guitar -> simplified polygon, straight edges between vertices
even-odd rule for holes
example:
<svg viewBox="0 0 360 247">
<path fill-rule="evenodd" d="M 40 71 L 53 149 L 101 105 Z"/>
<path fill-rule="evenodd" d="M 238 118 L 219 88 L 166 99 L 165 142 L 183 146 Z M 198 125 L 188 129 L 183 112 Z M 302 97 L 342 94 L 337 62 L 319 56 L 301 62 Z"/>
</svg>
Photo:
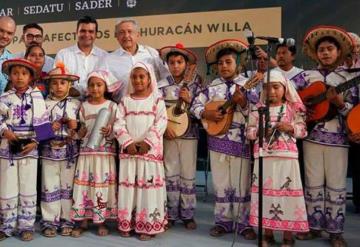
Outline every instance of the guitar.
<svg viewBox="0 0 360 247">
<path fill-rule="evenodd" d="M 219 121 L 214 121 L 203 118 L 201 120 L 203 126 L 206 131 L 209 135 L 214 136 L 220 135 L 226 133 L 230 127 L 233 120 L 234 110 L 236 103 L 233 102 L 233 96 L 231 99 L 227 100 L 212 101 L 207 103 L 205 106 L 205 111 L 220 111 L 225 117 Z M 244 91 L 256 87 L 259 82 L 263 79 L 263 74 L 257 72 L 253 77 L 248 80 L 240 90 Z"/>
<path fill-rule="evenodd" d="M 347 116 L 346 123 L 349 130 L 351 134 L 356 134 L 360 133 L 360 104 L 358 104 L 358 105 L 351 109 Z"/>
<path fill-rule="evenodd" d="M 331 119 L 337 114 L 337 110 L 333 106 L 329 100 L 327 99 L 326 94 L 328 88 L 326 84 L 320 81 L 316 81 L 306 88 L 297 92 L 307 108 L 311 113 L 307 117 L 306 121 L 309 125 L 325 119 Z M 347 90 L 359 84 L 360 82 L 360 75 L 352 79 L 341 84 L 335 87 L 335 89 L 338 94 Z"/>
<path fill-rule="evenodd" d="M 180 98 L 179 98 L 176 103 L 176 104 L 171 106 L 167 108 L 167 112 L 168 120 L 167 128 L 173 131 L 174 132 L 176 137 L 180 137 L 186 134 L 190 127 L 190 119 L 188 111 L 188 104 L 185 102 Z M 194 80 L 197 74 L 196 71 L 196 64 L 193 64 L 189 65 L 185 72 L 184 78 L 184 82 L 182 88 L 187 88 L 187 85 Z"/>
</svg>

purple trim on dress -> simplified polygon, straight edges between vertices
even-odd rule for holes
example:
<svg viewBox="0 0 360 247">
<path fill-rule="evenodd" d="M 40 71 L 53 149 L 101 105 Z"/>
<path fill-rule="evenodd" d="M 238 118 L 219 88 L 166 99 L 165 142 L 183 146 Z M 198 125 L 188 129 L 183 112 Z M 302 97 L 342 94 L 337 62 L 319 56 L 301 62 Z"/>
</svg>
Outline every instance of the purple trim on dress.
<svg viewBox="0 0 360 247">
<path fill-rule="evenodd" d="M 10 154 L 8 146 L 4 149 L 1 149 L 0 147 L 0 158 L 1 158 L 9 160 L 9 164 L 12 162 L 9 159 L 10 156 L 13 160 L 15 160 L 27 158 L 31 158 L 38 159 L 38 150 L 36 149 L 34 149 L 24 156 L 23 156 L 19 154 Z"/>
<path fill-rule="evenodd" d="M 61 199 L 67 200 L 71 200 L 72 199 L 73 191 L 72 189 L 61 189 Z"/>
<path fill-rule="evenodd" d="M 42 192 L 41 195 L 41 201 L 46 202 L 50 202 L 59 201 L 61 198 L 61 191 L 59 190 L 55 190 L 57 191 L 49 192 Z"/>
<path fill-rule="evenodd" d="M 75 144 L 71 147 L 73 147 L 73 152 L 71 152 L 71 156 L 70 158 L 69 155 L 68 148 L 66 147 L 64 147 L 60 149 L 52 149 L 50 145 L 44 145 L 42 149 L 41 156 L 41 158 L 49 160 L 62 161 L 68 160 L 69 158 L 72 159 L 76 158 L 79 154 L 79 149 L 77 145 Z"/>
<path fill-rule="evenodd" d="M 245 144 L 234 141 L 221 139 L 213 136 L 208 136 L 208 149 L 217 152 L 243 158 L 250 159 L 250 149 L 248 144 Z"/>
<path fill-rule="evenodd" d="M 180 186 L 180 192 L 181 194 L 190 195 L 194 195 L 196 192 L 196 188 L 194 184 L 191 187 L 191 188 L 186 187 L 182 186 Z"/>
<path fill-rule="evenodd" d="M 335 133 L 322 131 L 317 129 L 313 129 L 310 133 L 308 137 L 306 139 L 307 141 L 330 145 L 335 146 L 343 146 L 347 147 L 349 144 L 347 139 L 347 135 L 344 133 Z"/>
</svg>

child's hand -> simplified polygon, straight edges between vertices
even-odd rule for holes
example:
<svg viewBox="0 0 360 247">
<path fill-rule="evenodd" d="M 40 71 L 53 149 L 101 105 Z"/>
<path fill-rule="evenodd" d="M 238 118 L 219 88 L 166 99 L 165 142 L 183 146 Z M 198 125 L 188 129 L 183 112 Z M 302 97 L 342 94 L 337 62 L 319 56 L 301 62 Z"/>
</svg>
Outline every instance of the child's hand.
<svg viewBox="0 0 360 247">
<path fill-rule="evenodd" d="M 68 119 L 67 121 L 67 125 L 68 129 L 75 130 L 77 127 L 77 121 L 72 119 Z"/>
<path fill-rule="evenodd" d="M 52 124 L 52 127 L 53 131 L 57 131 L 60 130 L 62 124 L 58 121 L 54 121 Z"/>
<path fill-rule="evenodd" d="M 25 155 L 32 151 L 33 149 L 37 148 L 37 143 L 33 142 L 32 142 L 28 144 L 24 146 L 24 147 L 21 153 L 19 154 L 24 155 Z"/>
<path fill-rule="evenodd" d="M 111 125 L 107 125 L 109 126 L 103 127 L 101 129 L 101 134 L 102 134 L 106 137 L 111 136 L 109 135 L 113 132 L 112 131 Z"/>
<path fill-rule="evenodd" d="M 348 135 L 350 141 L 354 142 L 355 143 L 360 143 L 360 133 L 355 133 L 357 134 L 352 133 L 350 135 L 349 133 L 349 137 Z"/>
<path fill-rule="evenodd" d="M 278 131 L 287 133 L 292 134 L 294 131 L 294 129 L 292 125 L 288 123 L 287 123 L 282 122 L 278 123 L 275 127 Z"/>
<path fill-rule="evenodd" d="M 10 130 L 6 130 L 3 132 L 3 136 L 10 142 L 13 141 L 17 141 L 18 139 L 16 135 Z"/>
<path fill-rule="evenodd" d="M 179 93 L 179 98 L 180 98 L 185 102 L 189 104 L 190 104 L 191 100 L 190 94 L 188 89 L 186 87 L 182 87 Z"/>
<path fill-rule="evenodd" d="M 164 134 L 164 137 L 169 140 L 175 139 L 176 138 L 175 133 L 174 131 L 168 128 L 167 128 Z"/>
<path fill-rule="evenodd" d="M 125 152 L 128 154 L 133 155 L 137 154 L 138 151 L 137 150 L 135 143 L 132 143 L 130 144 L 126 147 Z"/>
<path fill-rule="evenodd" d="M 84 137 L 86 135 L 87 131 L 86 127 L 84 125 L 82 126 L 81 126 L 78 132 L 78 136 L 80 139 Z"/>
<path fill-rule="evenodd" d="M 143 141 L 141 142 L 136 143 L 136 145 L 138 148 L 138 153 L 141 155 L 148 153 L 148 152 L 150 149 L 150 145 Z"/>
<path fill-rule="evenodd" d="M 245 94 L 242 92 L 241 91 L 239 86 L 237 84 L 236 87 L 234 95 L 232 97 L 232 101 L 237 104 L 239 104 L 242 108 L 246 107 L 247 103 L 247 100 Z"/>
<path fill-rule="evenodd" d="M 338 108 L 340 109 L 344 107 L 345 105 L 344 100 L 342 95 L 337 93 L 335 87 L 331 87 L 327 90 L 326 95 L 327 99 L 332 103 Z"/>
<path fill-rule="evenodd" d="M 214 121 L 216 122 L 221 120 L 225 117 L 224 116 L 220 111 L 216 110 L 217 111 L 213 110 L 205 110 L 202 115 L 202 118 L 205 118 L 207 120 Z"/>
</svg>

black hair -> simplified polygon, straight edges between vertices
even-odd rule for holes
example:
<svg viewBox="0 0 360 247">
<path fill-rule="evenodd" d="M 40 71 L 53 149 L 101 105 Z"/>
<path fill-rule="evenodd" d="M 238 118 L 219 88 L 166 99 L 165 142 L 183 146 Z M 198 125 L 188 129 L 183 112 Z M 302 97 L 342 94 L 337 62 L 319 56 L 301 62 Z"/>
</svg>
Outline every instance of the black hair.
<svg viewBox="0 0 360 247">
<path fill-rule="evenodd" d="M 296 46 L 288 46 L 285 44 L 278 44 L 276 47 L 276 53 L 280 47 L 287 47 L 289 51 L 290 51 L 292 56 L 295 56 L 296 54 Z"/>
<path fill-rule="evenodd" d="M 34 45 L 31 45 L 27 48 L 25 53 L 24 57 L 26 60 L 33 48 L 37 47 L 41 49 L 45 56 L 45 54 L 46 54 L 44 49 L 42 48 L 43 47 L 37 44 L 32 44 Z"/>
<path fill-rule="evenodd" d="M 325 36 L 321 38 L 316 42 L 315 47 L 315 51 L 317 51 L 319 46 L 322 42 L 328 42 L 335 45 L 339 51 L 341 48 L 339 43 L 334 37 L 330 36 Z"/>
<path fill-rule="evenodd" d="M 26 24 L 23 28 L 23 33 L 25 33 L 28 29 L 33 28 L 37 29 L 37 30 L 41 31 L 42 36 L 43 34 L 43 29 L 39 24 L 35 23 L 29 23 L 31 24 Z"/>
<path fill-rule="evenodd" d="M 92 23 L 95 24 L 95 30 L 97 33 L 98 29 L 98 24 L 96 19 L 90 16 L 84 16 L 80 18 L 77 22 L 77 31 L 79 28 L 80 24 L 88 24 Z"/>
<path fill-rule="evenodd" d="M 173 51 L 169 52 L 166 56 L 166 62 L 168 62 L 169 58 L 172 56 L 182 56 L 184 58 L 185 62 L 189 62 L 187 61 L 189 60 L 187 56 L 180 52 L 176 51 Z"/>
<path fill-rule="evenodd" d="M 19 64 L 13 64 L 15 65 L 10 65 L 9 68 L 9 74 L 10 74 L 12 69 L 16 66 L 20 66 L 26 68 L 30 73 L 33 78 L 34 78 L 35 74 L 34 75 L 34 71 L 23 65 Z"/>
<path fill-rule="evenodd" d="M 237 59 L 238 52 L 235 49 L 231 48 L 223 48 L 225 49 L 221 49 L 216 55 L 216 61 L 219 61 L 220 58 L 226 55 L 232 55 L 236 61 Z"/>
</svg>

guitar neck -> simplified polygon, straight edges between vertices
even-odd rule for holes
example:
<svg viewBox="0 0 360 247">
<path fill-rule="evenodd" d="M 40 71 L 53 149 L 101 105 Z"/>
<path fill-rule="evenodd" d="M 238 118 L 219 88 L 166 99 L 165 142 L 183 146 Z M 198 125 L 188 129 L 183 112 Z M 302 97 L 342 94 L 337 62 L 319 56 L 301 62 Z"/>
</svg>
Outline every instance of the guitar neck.
<svg viewBox="0 0 360 247">
<path fill-rule="evenodd" d="M 359 84 L 360 84 L 360 76 L 358 76 L 351 79 L 335 87 L 335 89 L 338 94 L 343 92 Z M 325 100 L 326 100 L 326 92 L 320 94 L 316 97 L 311 100 L 312 105 L 313 104 L 317 104 Z"/>
</svg>

